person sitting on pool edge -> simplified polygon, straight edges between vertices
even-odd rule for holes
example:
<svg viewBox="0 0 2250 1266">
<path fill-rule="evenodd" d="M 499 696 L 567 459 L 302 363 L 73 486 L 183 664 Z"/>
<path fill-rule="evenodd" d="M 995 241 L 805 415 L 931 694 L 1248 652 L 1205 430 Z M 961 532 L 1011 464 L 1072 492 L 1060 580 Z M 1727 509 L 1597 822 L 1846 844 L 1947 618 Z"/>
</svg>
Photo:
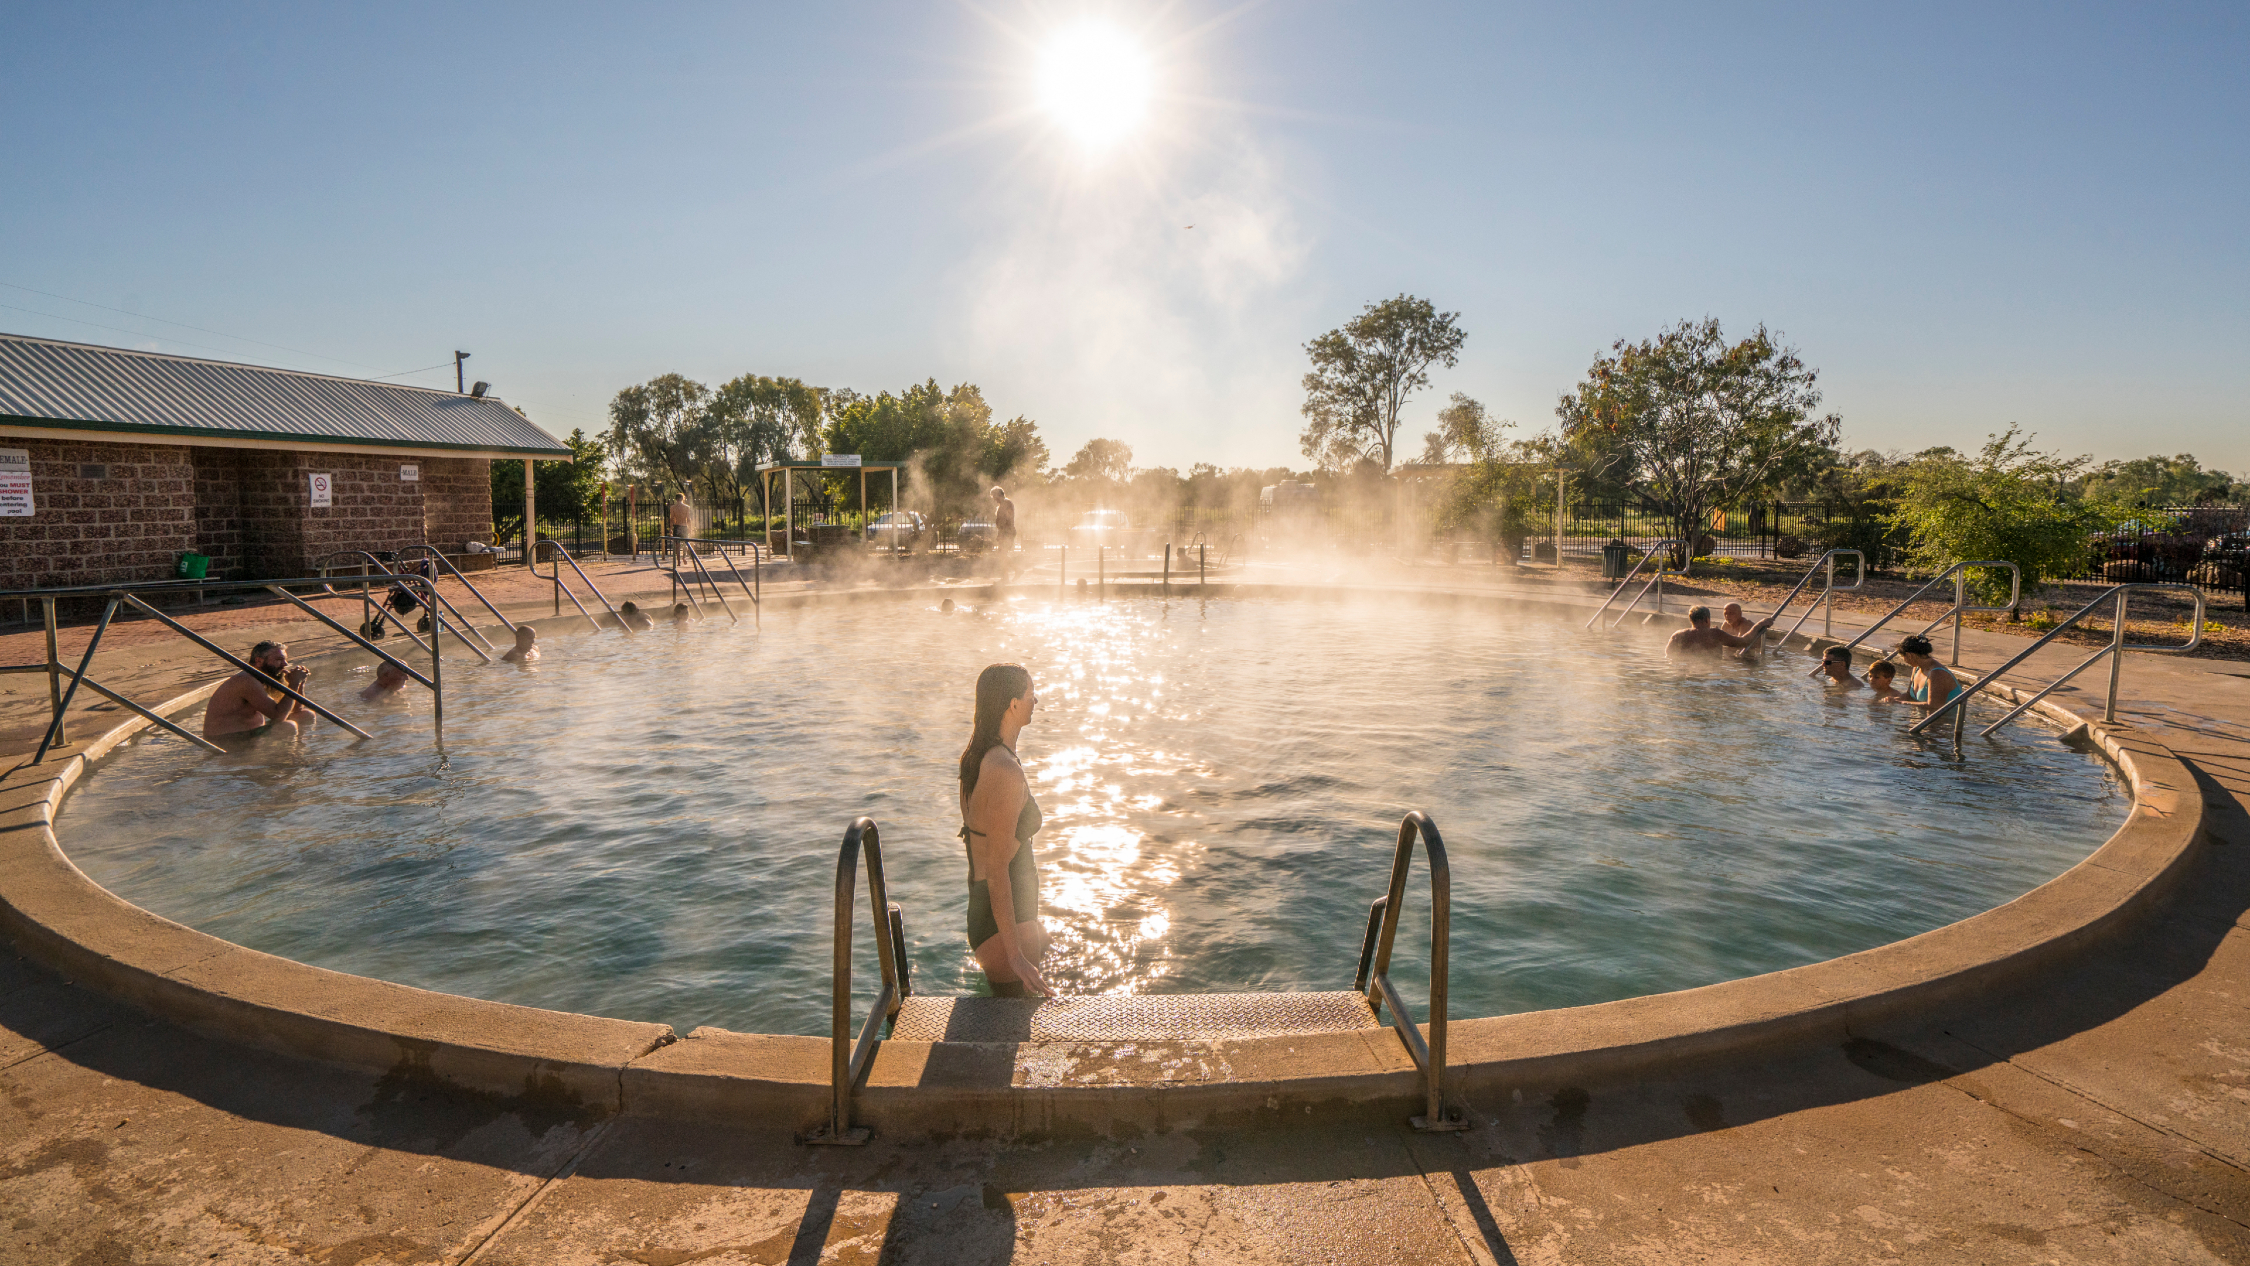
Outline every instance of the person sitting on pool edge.
<svg viewBox="0 0 2250 1266">
<path fill-rule="evenodd" d="M 1914 671 L 1907 695 L 1888 701 L 1920 705 L 1927 710 L 1944 704 L 1960 693 L 1962 687 L 1948 668 L 1934 658 L 1932 643 L 1922 635 L 1911 635 L 1901 640 L 1896 655 Z"/>
<path fill-rule="evenodd" d="M 976 685 L 972 735 L 958 762 L 959 797 L 964 825 L 960 833 L 968 858 L 967 938 L 995 997 L 1053 996 L 1038 969 L 1049 942 L 1039 918 L 1039 880 L 1032 840 L 1044 822 L 1015 750 L 1018 736 L 1035 711 L 1037 699 L 1028 670 L 1013 664 L 994 664 L 982 671 Z"/>
<path fill-rule="evenodd" d="M 1762 637 L 1752 638 L 1752 632 L 1756 626 L 1748 621 L 1739 602 L 1728 602 L 1722 608 L 1719 628 L 1732 635 L 1746 639 L 1751 644 L 1734 652 L 1738 658 L 1751 658 L 1761 653 L 1764 648 Z"/>
<path fill-rule="evenodd" d="M 395 695 L 411 679 L 404 669 L 394 662 L 386 659 L 377 665 L 373 682 L 357 693 L 361 701 L 372 702 Z"/>
<path fill-rule="evenodd" d="M 312 715 L 302 702 L 271 689 L 276 680 L 299 692 L 310 673 L 306 667 L 289 663 L 285 644 L 264 640 L 253 647 L 249 659 L 250 668 L 228 678 L 209 699 L 204 718 L 203 733 L 206 738 L 245 741 L 276 733 L 294 738 L 299 733 L 298 718 Z"/>
<path fill-rule="evenodd" d="M 540 659 L 541 653 L 536 644 L 536 630 L 529 623 L 517 625 L 515 633 L 515 646 L 500 657 L 505 662 L 524 664 L 533 663 Z"/>
<path fill-rule="evenodd" d="M 1739 648 L 1752 644 L 1753 638 L 1760 638 L 1774 622 L 1774 615 L 1753 624 L 1749 635 L 1736 635 L 1711 626 L 1711 612 L 1707 606 L 1697 605 L 1688 612 L 1690 627 L 1677 632 L 1668 640 L 1665 651 L 1667 658 L 1674 658 L 1684 653 L 1722 654 L 1729 648 Z"/>
<path fill-rule="evenodd" d="M 1895 688 L 1896 666 L 1887 660 L 1879 660 L 1868 668 L 1867 681 L 1872 691 L 1870 703 L 1886 703 L 1906 700 L 1906 695 Z"/>
<path fill-rule="evenodd" d="M 1865 684 L 1851 673 L 1851 653 L 1845 646 L 1829 646 L 1825 651 L 1820 664 L 1811 675 L 1826 676 L 1830 688 L 1840 688 L 1844 690 L 1855 690 L 1863 688 Z"/>
</svg>

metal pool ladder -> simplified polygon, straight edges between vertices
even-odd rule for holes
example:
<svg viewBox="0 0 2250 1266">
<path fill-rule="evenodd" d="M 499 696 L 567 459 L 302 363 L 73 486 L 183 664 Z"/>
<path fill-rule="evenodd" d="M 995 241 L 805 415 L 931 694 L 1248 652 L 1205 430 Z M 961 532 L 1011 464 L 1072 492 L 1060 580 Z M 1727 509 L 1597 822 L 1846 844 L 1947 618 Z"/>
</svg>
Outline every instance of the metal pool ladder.
<svg viewBox="0 0 2250 1266">
<path fill-rule="evenodd" d="M 1441 834 L 1425 813 L 1408 812 L 1401 822 L 1387 893 L 1372 903 L 1352 991 L 1024 998 L 913 995 L 900 906 L 887 898 L 878 825 L 867 816 L 853 820 L 842 838 L 836 880 L 831 1037 L 831 1108 L 828 1122 L 803 1140 L 814 1145 L 865 1144 L 872 1131 L 853 1124 L 853 1097 L 882 1039 L 886 1021 L 893 1040 L 1003 1044 L 1207 1040 L 1317 1034 L 1382 1028 L 1381 1011 L 1388 1008 L 1391 1025 L 1422 1074 L 1425 1112 L 1411 1119 L 1419 1130 L 1460 1131 L 1470 1127 L 1464 1114 L 1446 1111 L 1443 1099 L 1446 1058 L 1450 873 Z M 1429 1036 L 1425 1039 L 1389 976 L 1393 948 L 1417 839 L 1429 861 L 1432 889 Z M 857 875 L 864 856 L 882 985 L 855 1038 L 852 1022 L 852 925 Z"/>
</svg>

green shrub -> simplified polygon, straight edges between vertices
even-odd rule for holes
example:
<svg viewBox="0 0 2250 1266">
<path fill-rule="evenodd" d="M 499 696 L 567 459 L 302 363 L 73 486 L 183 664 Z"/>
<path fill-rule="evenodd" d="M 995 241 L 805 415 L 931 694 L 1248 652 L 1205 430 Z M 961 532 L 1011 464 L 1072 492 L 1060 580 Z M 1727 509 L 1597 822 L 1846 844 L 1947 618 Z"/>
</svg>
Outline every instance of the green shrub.
<svg viewBox="0 0 2250 1266">
<path fill-rule="evenodd" d="M 1961 561 L 1990 559 L 2012 562 L 2021 570 L 2024 593 L 2034 593 L 2047 577 L 2075 572 L 2088 563 L 2090 536 L 2117 527 L 2131 512 L 2109 501 L 2081 497 L 2068 486 L 2088 462 L 2033 451 L 2014 427 L 1989 439 L 1977 457 L 1969 458 L 1939 449 L 1915 461 L 1906 471 L 1897 509 L 1884 519 L 1907 536 L 1909 561 L 1936 572 Z M 1989 602 L 2007 593 L 2005 572 L 1971 576 L 1972 587 Z"/>
</svg>

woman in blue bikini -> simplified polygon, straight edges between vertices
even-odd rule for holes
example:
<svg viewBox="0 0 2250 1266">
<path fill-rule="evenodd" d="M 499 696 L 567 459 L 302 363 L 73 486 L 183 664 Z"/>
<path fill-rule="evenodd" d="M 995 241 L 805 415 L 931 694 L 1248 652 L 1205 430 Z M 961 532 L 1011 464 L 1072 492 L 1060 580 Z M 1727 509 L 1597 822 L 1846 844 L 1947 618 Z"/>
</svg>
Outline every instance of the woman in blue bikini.
<svg viewBox="0 0 2250 1266">
<path fill-rule="evenodd" d="M 1896 656 L 1914 670 L 1907 696 L 1891 698 L 1885 702 L 1910 703 L 1928 710 L 1952 700 L 1961 690 L 1960 684 L 1946 666 L 1933 657 L 1933 644 L 1925 636 L 1911 635 L 1902 640 L 1897 649 Z"/>
</svg>

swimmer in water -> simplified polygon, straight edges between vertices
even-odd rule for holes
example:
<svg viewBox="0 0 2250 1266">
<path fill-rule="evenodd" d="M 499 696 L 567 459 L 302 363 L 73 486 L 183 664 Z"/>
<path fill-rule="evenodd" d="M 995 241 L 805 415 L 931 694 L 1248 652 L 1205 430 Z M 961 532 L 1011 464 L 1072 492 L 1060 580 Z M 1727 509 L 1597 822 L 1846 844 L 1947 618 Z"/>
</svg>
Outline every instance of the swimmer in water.
<svg viewBox="0 0 2250 1266">
<path fill-rule="evenodd" d="M 954 600 L 949 597 L 941 601 L 940 612 L 944 614 L 952 614 L 956 608 Z"/>
<path fill-rule="evenodd" d="M 1752 625 L 1748 635 L 1737 635 L 1711 626 L 1711 611 L 1707 606 L 1697 605 L 1688 612 L 1690 627 L 1677 632 L 1666 642 L 1666 658 L 1676 658 L 1689 653 L 1720 655 L 1730 648 L 1737 649 L 1753 644 L 1753 638 L 1761 638 L 1774 621 L 1773 615 Z"/>
<path fill-rule="evenodd" d="M 1867 675 L 1867 681 L 1872 691 L 1870 702 L 1880 704 L 1906 700 L 1906 695 L 1895 687 L 1896 666 L 1887 660 L 1880 660 L 1870 666 Z"/>
<path fill-rule="evenodd" d="M 1831 646 L 1824 651 L 1821 663 L 1812 675 L 1825 676 L 1830 688 L 1849 691 L 1865 688 L 1865 684 L 1851 673 L 1851 652 L 1843 646 Z"/>
<path fill-rule="evenodd" d="M 268 641 L 256 644 L 249 658 L 250 668 L 227 679 L 211 697 L 204 718 L 203 733 L 206 738 L 225 738 L 245 741 L 273 734 L 294 738 L 299 732 L 299 717 L 309 724 L 311 712 L 303 703 L 271 688 L 278 681 L 292 690 L 301 691 L 310 671 L 302 665 L 290 665 L 285 644 Z"/>
<path fill-rule="evenodd" d="M 373 683 L 357 693 L 361 701 L 372 702 L 395 695 L 411 679 L 403 668 L 388 660 L 384 660 L 377 666 Z"/>
<path fill-rule="evenodd" d="M 605 615 L 598 621 L 599 627 L 624 627 L 635 630 L 645 630 L 653 628 L 653 622 L 645 613 L 641 612 L 635 603 L 629 600 L 620 604 L 618 615 Z"/>
<path fill-rule="evenodd" d="M 1961 692 L 1962 687 L 1947 667 L 1934 658 L 1932 643 L 1922 635 L 1911 635 L 1901 640 L 1896 655 L 1914 671 L 1907 696 L 1891 701 L 1917 704 L 1928 711 L 1948 702 Z"/>
<path fill-rule="evenodd" d="M 536 644 L 536 631 L 530 624 L 521 624 L 516 627 L 515 644 L 513 648 L 501 656 L 503 661 L 521 664 L 533 663 L 541 659 L 541 653 Z"/>
<path fill-rule="evenodd" d="M 1734 652 L 1738 658 L 1751 659 L 1760 654 L 1764 648 L 1762 637 L 1753 638 L 1752 634 L 1756 626 L 1747 620 L 1740 602 L 1729 602 L 1723 606 L 1719 628 L 1732 635 L 1746 639 L 1751 644 Z"/>
<path fill-rule="evenodd" d="M 682 625 L 698 618 L 688 604 L 680 603 L 675 605 L 671 615 L 672 622 L 676 625 Z"/>
</svg>

